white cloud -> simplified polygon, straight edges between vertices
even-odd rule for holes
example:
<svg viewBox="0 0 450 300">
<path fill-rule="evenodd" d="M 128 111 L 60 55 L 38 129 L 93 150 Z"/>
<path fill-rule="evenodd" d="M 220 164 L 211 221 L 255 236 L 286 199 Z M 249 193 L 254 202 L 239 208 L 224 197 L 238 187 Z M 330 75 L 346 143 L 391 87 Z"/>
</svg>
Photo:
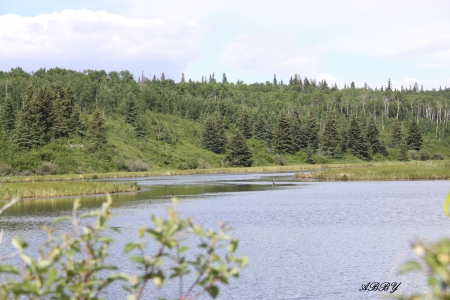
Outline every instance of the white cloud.
<svg viewBox="0 0 450 300">
<path fill-rule="evenodd" d="M 288 32 L 278 31 L 259 30 L 249 34 L 244 34 L 240 35 L 223 45 L 223 50 L 221 54 L 221 61 L 224 65 L 241 72 L 249 74 L 258 73 L 273 73 L 283 76 L 290 76 L 296 73 L 309 76 L 323 64 L 321 56 L 323 52 L 320 48 L 307 50 L 302 49 L 303 45 L 297 35 Z"/>
<path fill-rule="evenodd" d="M 24 17 L 12 14 L 0 16 L 0 69 L 8 69 L 13 66 L 23 66 L 30 71 L 43 67 L 61 67 L 79 70 L 88 69 L 122 70 L 127 69 L 136 74 L 143 70 L 151 74 L 158 72 L 174 73 L 178 76 L 184 69 L 186 65 L 197 59 L 201 43 L 207 33 L 207 28 L 192 22 L 169 22 L 161 19 L 149 20 L 120 16 L 101 11 L 77 10 L 65 10 L 50 14 L 44 14 L 34 17 Z"/>
</svg>

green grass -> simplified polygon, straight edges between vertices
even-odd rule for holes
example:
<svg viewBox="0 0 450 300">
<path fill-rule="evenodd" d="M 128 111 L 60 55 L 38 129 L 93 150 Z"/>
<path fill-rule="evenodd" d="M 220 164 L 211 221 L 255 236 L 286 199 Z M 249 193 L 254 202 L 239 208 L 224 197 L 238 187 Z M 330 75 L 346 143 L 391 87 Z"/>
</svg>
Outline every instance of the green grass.
<svg viewBox="0 0 450 300">
<path fill-rule="evenodd" d="M 344 166 L 323 170 L 308 174 L 303 174 L 299 173 L 294 176 L 297 178 L 312 178 L 320 180 L 347 180 L 351 181 L 362 180 L 416 180 L 423 179 L 427 180 L 446 179 L 450 179 L 450 161 L 412 161 L 410 162 L 388 162 L 348 166 Z"/>
<path fill-rule="evenodd" d="M 133 182 L 124 183 L 104 182 L 38 182 L 16 183 L 8 183 L 10 182 L 2 184 L 0 188 L 0 200 L 7 200 L 14 197 L 27 198 L 53 197 L 60 196 L 73 196 L 80 195 L 99 194 L 123 192 L 134 192 L 139 190 L 139 186 Z"/>
</svg>

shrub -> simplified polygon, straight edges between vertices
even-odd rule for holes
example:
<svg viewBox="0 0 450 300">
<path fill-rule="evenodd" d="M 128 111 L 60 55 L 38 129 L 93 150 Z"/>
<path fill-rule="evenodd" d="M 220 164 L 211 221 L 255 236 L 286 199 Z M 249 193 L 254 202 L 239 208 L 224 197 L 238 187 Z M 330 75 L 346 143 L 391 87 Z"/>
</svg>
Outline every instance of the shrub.
<svg viewBox="0 0 450 300">
<path fill-rule="evenodd" d="M 443 155 L 445 154 L 439 153 L 434 153 L 432 157 L 433 160 L 444 160 L 447 158 Z"/>
<path fill-rule="evenodd" d="M 240 269 L 246 266 L 247 258 L 234 255 L 239 241 L 224 234 L 230 229 L 220 222 L 218 232 L 206 229 L 194 223 L 191 218 L 181 219 L 176 211 L 176 199 L 173 207 L 168 209 L 168 219 L 152 216 L 152 226 L 138 229 L 139 241 L 125 244 L 124 253 L 136 264 L 139 275 L 129 275 L 119 271 L 117 266 L 105 264 L 105 259 L 108 255 L 108 248 L 113 239 L 104 234 L 114 229 L 106 224 L 111 215 L 110 209 L 112 201 L 110 196 L 100 210 L 83 214 L 79 218 L 94 217 L 95 221 L 82 229 L 76 210 L 82 205 L 80 199 L 75 200 L 73 216 L 57 218 L 53 222 L 70 222 L 73 227 L 72 234 L 63 233 L 60 237 L 53 236 L 51 229 L 45 228 L 49 237 L 46 243 L 41 246 L 36 260 L 25 253 L 27 243 L 18 238 L 14 238 L 12 243 L 18 251 L 7 256 L 11 257 L 19 255 L 22 265 L 21 271 L 11 265 L 0 265 L 0 272 L 5 280 L 0 283 L 0 299 L 20 299 L 24 298 L 37 299 L 99 299 L 98 294 L 108 289 L 113 283 L 121 279 L 123 288 L 129 295 L 125 298 L 138 300 L 143 298 L 145 287 L 152 284 L 159 289 L 167 281 L 172 280 L 179 283 L 180 299 L 195 299 L 205 292 L 215 299 L 219 292 L 219 285 L 228 284 L 232 277 L 238 277 Z M 156 250 L 152 256 L 144 255 L 150 252 L 147 242 L 149 238 L 155 241 Z M 191 249 L 184 244 L 186 236 L 199 242 Z M 190 274 L 195 285 L 184 287 L 183 282 Z"/>
<path fill-rule="evenodd" d="M 424 149 L 423 149 L 419 151 L 420 160 L 428 160 L 430 159 L 430 155 L 428 151 Z"/>
<path fill-rule="evenodd" d="M 281 166 L 285 165 L 285 159 L 282 155 L 278 154 L 276 154 L 275 153 L 274 158 L 275 163 Z"/>
<path fill-rule="evenodd" d="M 21 175 L 24 176 L 32 176 L 34 173 L 32 171 L 28 170 L 25 170 L 21 172 Z"/>
<path fill-rule="evenodd" d="M 415 150 L 409 150 L 408 153 L 409 157 L 414 160 L 420 160 L 420 156 L 418 152 Z"/>
<path fill-rule="evenodd" d="M 147 171 L 148 169 L 148 164 L 140 160 L 134 161 L 127 160 L 125 164 L 128 172 L 134 172 L 143 171 Z"/>
<path fill-rule="evenodd" d="M 0 162 L 0 176 L 7 175 L 11 173 L 13 169 L 10 165 L 3 163 Z"/>
<path fill-rule="evenodd" d="M 39 175 L 54 175 L 56 172 L 57 165 L 51 162 L 43 162 L 41 166 L 36 169 L 36 173 Z"/>
</svg>

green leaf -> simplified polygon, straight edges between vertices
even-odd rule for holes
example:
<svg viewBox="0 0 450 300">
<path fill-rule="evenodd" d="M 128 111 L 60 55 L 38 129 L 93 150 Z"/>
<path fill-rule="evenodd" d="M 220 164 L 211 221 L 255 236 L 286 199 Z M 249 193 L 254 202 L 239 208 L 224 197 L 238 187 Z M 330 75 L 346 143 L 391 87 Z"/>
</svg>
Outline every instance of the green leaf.
<svg viewBox="0 0 450 300">
<path fill-rule="evenodd" d="M 446 198 L 443 204 L 443 210 L 444 214 L 448 217 L 450 214 L 449 210 L 450 206 L 450 193 L 449 193 Z"/>
<path fill-rule="evenodd" d="M 70 221 L 71 219 L 72 218 L 68 216 L 64 216 L 62 217 L 58 217 L 53 219 L 52 223 L 56 223 L 64 221 Z"/>
<path fill-rule="evenodd" d="M 207 291 L 214 300 L 217 296 L 219 292 L 219 290 L 216 286 L 212 286 L 208 288 Z"/>
<path fill-rule="evenodd" d="M 49 274 L 48 277 L 46 284 L 48 286 L 49 286 L 55 281 L 57 277 L 57 273 L 55 268 L 51 268 L 48 273 Z"/>
<path fill-rule="evenodd" d="M 92 211 L 90 212 L 84 213 L 79 217 L 82 218 L 96 217 L 100 215 L 100 212 L 98 211 Z"/>
<path fill-rule="evenodd" d="M 138 263 L 143 264 L 145 263 L 145 261 L 143 257 L 136 255 L 132 256 L 131 255 L 130 260 L 131 260 Z"/>
<path fill-rule="evenodd" d="M 140 245 L 136 243 L 129 243 L 124 247 L 124 251 L 126 254 L 137 248 L 140 248 Z"/>
<path fill-rule="evenodd" d="M 14 267 L 9 265 L 0 265 L 0 273 L 7 273 L 18 274 L 18 270 Z"/>
<path fill-rule="evenodd" d="M 180 254 L 188 250 L 190 248 L 186 246 L 183 246 L 181 247 L 177 250 L 177 254 Z"/>
<path fill-rule="evenodd" d="M 27 243 L 22 240 L 18 237 L 16 237 L 12 239 L 12 244 L 15 248 L 19 250 L 24 250 L 22 249 L 27 247 Z"/>
<path fill-rule="evenodd" d="M 420 264 L 418 262 L 414 261 L 409 261 L 407 262 L 401 266 L 398 272 L 398 274 L 402 274 L 413 271 L 418 271 L 422 270 L 422 268 Z"/>
<path fill-rule="evenodd" d="M 108 281 L 122 280 L 127 281 L 129 280 L 129 276 L 127 274 L 123 273 L 114 273 L 116 274 L 112 274 L 108 276 Z"/>
</svg>

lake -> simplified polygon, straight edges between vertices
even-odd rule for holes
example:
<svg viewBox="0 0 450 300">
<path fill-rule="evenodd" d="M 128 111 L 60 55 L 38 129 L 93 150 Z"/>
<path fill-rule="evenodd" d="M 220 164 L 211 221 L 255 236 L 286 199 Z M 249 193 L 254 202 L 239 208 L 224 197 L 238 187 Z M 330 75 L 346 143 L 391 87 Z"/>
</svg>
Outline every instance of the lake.
<svg viewBox="0 0 450 300">
<path fill-rule="evenodd" d="M 402 282 L 397 292 L 421 291 L 425 288 L 423 278 L 414 275 L 400 276 L 396 272 L 401 262 L 414 257 L 409 245 L 416 240 L 433 241 L 444 236 L 450 236 L 450 222 L 442 212 L 442 204 L 450 188 L 449 181 L 323 182 L 301 182 L 292 180 L 294 173 L 263 173 L 253 174 L 202 175 L 116 179 L 136 181 L 143 187 L 144 191 L 132 194 L 120 194 L 113 197 L 116 206 L 111 209 L 114 215 L 109 224 L 120 228 L 120 233 L 114 235 L 115 241 L 110 250 L 110 259 L 130 273 L 136 272 L 123 253 L 123 245 L 130 240 L 137 240 L 136 229 L 143 225 L 150 225 L 150 214 L 164 216 L 166 207 L 170 206 L 172 193 L 180 199 L 179 211 L 182 216 L 192 216 L 196 222 L 215 229 L 217 220 L 229 222 L 233 229 L 229 234 L 240 241 L 238 252 L 249 257 L 249 266 L 241 272 L 240 278 L 232 280 L 230 286 L 221 287 L 219 299 L 380 299 L 381 292 L 359 292 L 362 284 L 375 281 Z M 31 244 L 29 253 L 35 253 L 36 247 L 45 240 L 46 234 L 40 229 L 41 225 L 52 226 L 51 221 L 54 217 L 71 214 L 73 198 L 25 200 L 10 208 L 0 218 L 0 225 L 5 231 L 5 239 L 0 252 L 4 254 L 12 250 L 10 240 L 13 235 L 20 235 Z M 88 211 L 100 206 L 105 197 L 83 197 L 81 212 Z M 110 299 L 124 298 L 120 285 L 115 285 L 105 298 Z M 176 298 L 176 288 L 170 285 L 157 294 L 172 299 Z M 67 228 L 67 224 L 59 223 L 55 227 L 59 233 Z M 155 291 L 149 290 L 147 295 L 151 295 Z"/>
</svg>

